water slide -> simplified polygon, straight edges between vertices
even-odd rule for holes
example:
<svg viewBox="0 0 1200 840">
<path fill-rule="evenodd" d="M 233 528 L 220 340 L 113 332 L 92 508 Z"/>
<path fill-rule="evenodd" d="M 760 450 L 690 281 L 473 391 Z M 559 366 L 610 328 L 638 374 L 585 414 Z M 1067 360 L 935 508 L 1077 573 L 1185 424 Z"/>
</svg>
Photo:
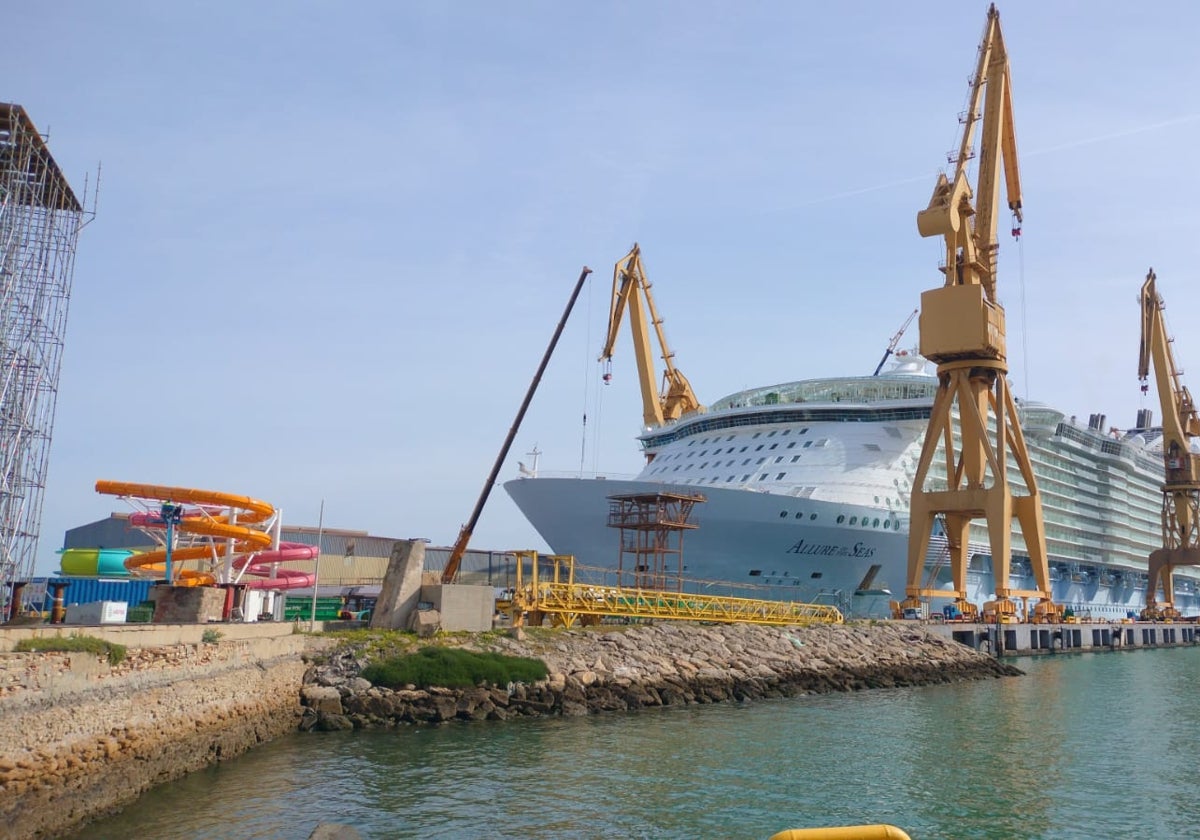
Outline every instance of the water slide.
<svg viewBox="0 0 1200 840">
<path fill-rule="evenodd" d="M 62 574 L 72 576 L 129 577 L 129 572 L 124 562 L 136 552 L 127 549 L 74 548 L 59 550 Z"/>
<path fill-rule="evenodd" d="M 234 571 L 254 576 L 245 586 L 257 589 L 284 589 L 305 588 L 315 585 L 315 574 L 308 572 L 279 568 L 279 564 L 314 560 L 319 554 L 318 547 L 295 543 L 281 543 L 275 548 L 273 537 L 262 526 L 275 516 L 275 508 L 268 503 L 250 497 L 216 491 L 158 485 L 100 480 L 95 485 L 96 492 L 138 501 L 150 509 L 130 515 L 130 523 L 136 527 L 155 530 L 167 528 L 159 511 L 163 503 L 190 505 L 174 528 L 179 534 L 207 538 L 205 544 L 174 548 L 171 552 L 171 561 L 212 560 L 225 554 L 232 542 Z M 166 548 L 127 557 L 125 567 L 132 573 L 165 575 Z M 181 569 L 174 577 L 176 585 L 213 585 L 216 581 L 212 574 Z"/>
</svg>

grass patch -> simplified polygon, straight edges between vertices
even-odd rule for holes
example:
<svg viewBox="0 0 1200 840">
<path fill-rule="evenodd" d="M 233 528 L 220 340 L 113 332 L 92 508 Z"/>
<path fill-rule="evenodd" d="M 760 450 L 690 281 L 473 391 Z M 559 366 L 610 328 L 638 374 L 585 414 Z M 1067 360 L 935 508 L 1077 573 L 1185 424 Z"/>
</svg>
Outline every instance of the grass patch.
<svg viewBox="0 0 1200 840">
<path fill-rule="evenodd" d="M 127 650 L 125 646 L 94 637 L 83 635 L 73 635 L 68 637 L 38 638 L 22 639 L 15 644 L 14 650 L 18 652 L 85 652 L 107 657 L 109 665 L 117 665 L 125 659 Z"/>
<path fill-rule="evenodd" d="M 411 684 L 421 688 L 435 687 L 464 688 L 485 684 L 506 685 L 511 682 L 534 682 L 547 677 L 548 669 L 545 663 L 537 659 L 508 656 L 496 653 L 479 653 L 456 648 L 431 646 L 423 648 L 413 654 L 403 655 L 372 663 L 363 670 L 362 677 L 376 685 L 393 688 Z"/>
<path fill-rule="evenodd" d="M 214 629 L 207 629 L 203 631 L 201 640 L 204 645 L 217 644 L 224 634 Z"/>
</svg>

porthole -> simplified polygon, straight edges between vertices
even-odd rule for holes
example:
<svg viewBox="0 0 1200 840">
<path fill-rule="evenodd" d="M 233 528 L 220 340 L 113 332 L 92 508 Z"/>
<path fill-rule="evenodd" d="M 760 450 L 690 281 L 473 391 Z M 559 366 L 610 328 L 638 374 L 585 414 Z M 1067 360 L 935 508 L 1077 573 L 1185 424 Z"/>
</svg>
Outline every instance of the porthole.
<svg viewBox="0 0 1200 840">
<path fill-rule="evenodd" d="M 787 511 L 781 511 L 779 515 L 780 515 L 781 518 L 786 518 L 788 514 L 787 515 Z"/>
<path fill-rule="evenodd" d="M 798 511 L 795 515 L 796 520 L 797 519 L 802 519 L 803 517 L 803 513 Z"/>
<path fill-rule="evenodd" d="M 872 523 L 872 527 L 877 529 L 880 525 L 880 521 L 878 518 L 874 518 Z"/>
<path fill-rule="evenodd" d="M 836 523 L 840 524 L 844 522 L 846 517 L 843 515 L 839 514 L 836 519 Z"/>
<path fill-rule="evenodd" d="M 857 516 L 852 516 L 850 519 L 848 524 L 852 526 L 856 524 L 857 524 Z"/>
</svg>

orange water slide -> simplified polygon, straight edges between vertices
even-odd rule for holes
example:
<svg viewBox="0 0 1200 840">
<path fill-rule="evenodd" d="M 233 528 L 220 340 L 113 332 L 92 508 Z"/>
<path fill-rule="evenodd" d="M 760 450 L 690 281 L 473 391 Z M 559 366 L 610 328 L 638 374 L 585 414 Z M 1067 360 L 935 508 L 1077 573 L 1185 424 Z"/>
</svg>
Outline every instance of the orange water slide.
<svg viewBox="0 0 1200 840">
<path fill-rule="evenodd" d="M 266 502 L 246 496 L 209 490 L 117 481 L 101 480 L 96 482 L 95 489 L 98 493 L 142 500 L 157 503 L 165 502 L 231 509 L 236 512 L 235 522 L 231 523 L 226 515 L 210 515 L 207 511 L 201 510 L 185 515 L 175 527 L 181 532 L 235 541 L 235 552 L 251 552 L 269 548 L 273 541 L 271 535 L 261 530 L 246 526 L 263 522 L 274 514 L 274 507 Z M 167 553 L 164 549 L 131 556 L 125 564 L 128 569 L 164 573 Z M 225 553 L 227 547 L 220 543 L 209 546 L 182 547 L 171 551 L 172 561 L 207 559 Z M 208 585 L 216 580 L 206 573 L 183 570 L 178 574 L 179 582 L 188 585 Z"/>
</svg>

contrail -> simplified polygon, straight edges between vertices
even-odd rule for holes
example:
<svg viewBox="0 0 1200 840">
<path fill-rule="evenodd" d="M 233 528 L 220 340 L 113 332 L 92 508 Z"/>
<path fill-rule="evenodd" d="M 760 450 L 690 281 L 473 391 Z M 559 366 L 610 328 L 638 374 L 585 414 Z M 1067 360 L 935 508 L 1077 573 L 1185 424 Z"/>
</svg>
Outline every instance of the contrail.
<svg viewBox="0 0 1200 840">
<path fill-rule="evenodd" d="M 1095 144 L 1179 125 L 1200 121 L 1200 112 L 1173 118 L 1119 131 L 1066 142 L 1061 144 L 1023 153 L 1022 157 L 1034 157 Z M 821 204 L 910 184 L 929 180 L 930 176 L 926 174 L 831 194 L 787 205 L 790 210 Z"/>
<path fill-rule="evenodd" d="M 1030 157 L 1094 144 L 1110 140 L 1122 138 L 1177 125 L 1200 121 L 1200 114 L 1190 114 L 1116 132 L 1096 136 L 1091 138 L 1076 140 L 1026 153 Z"/>
</svg>

